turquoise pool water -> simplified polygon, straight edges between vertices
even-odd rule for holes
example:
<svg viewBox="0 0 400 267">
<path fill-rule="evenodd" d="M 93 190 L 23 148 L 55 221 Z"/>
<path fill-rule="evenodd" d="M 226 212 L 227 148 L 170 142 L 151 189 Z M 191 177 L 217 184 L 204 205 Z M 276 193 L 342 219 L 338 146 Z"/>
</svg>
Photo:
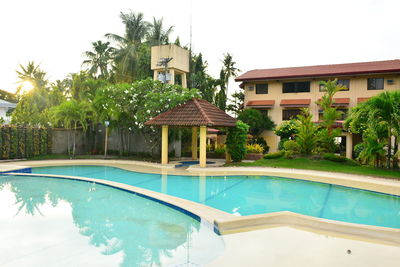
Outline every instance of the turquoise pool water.
<svg viewBox="0 0 400 267">
<path fill-rule="evenodd" d="M 290 211 L 306 215 L 347 222 L 395 228 L 400 228 L 400 197 L 362 190 L 327 184 L 294 179 L 264 176 L 230 176 L 200 177 L 152 174 L 133 172 L 117 168 L 102 166 L 58 166 L 56 167 L 48 167 L 32 168 L 32 173 L 68 175 L 102 179 L 114 181 L 143 188 L 194 201 L 237 215 L 248 215 L 268 213 L 280 211 Z"/>
<path fill-rule="evenodd" d="M 40 177 L 2 176 L 0 180 L 0 266 L 117 266 L 201 266 L 217 256 L 224 250 L 224 244 L 220 236 L 216 235 L 210 226 L 192 217 L 167 206 L 131 193 L 106 186 L 88 182 Z"/>
</svg>

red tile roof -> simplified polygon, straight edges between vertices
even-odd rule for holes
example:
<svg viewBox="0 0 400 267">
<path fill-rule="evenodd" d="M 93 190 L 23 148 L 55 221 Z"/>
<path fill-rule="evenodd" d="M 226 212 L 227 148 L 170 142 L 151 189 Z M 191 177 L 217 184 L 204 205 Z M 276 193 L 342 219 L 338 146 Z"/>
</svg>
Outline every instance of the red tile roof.
<svg viewBox="0 0 400 267">
<path fill-rule="evenodd" d="M 365 102 L 370 98 L 368 97 L 359 97 L 361 98 L 357 98 L 357 103 L 360 103 Z"/>
<path fill-rule="evenodd" d="M 281 100 L 280 106 L 291 107 L 306 107 L 310 105 L 311 101 L 310 99 L 288 99 L 284 100 Z"/>
<path fill-rule="evenodd" d="M 306 78 L 307 77 L 334 77 L 359 74 L 367 74 L 400 72 L 400 59 L 394 60 L 355 63 L 327 65 L 307 66 L 299 67 L 279 68 L 271 69 L 258 69 L 249 71 L 236 78 L 235 81 L 263 80 L 272 79 Z"/>
<path fill-rule="evenodd" d="M 246 105 L 246 107 L 254 107 L 252 108 L 258 107 L 262 108 L 263 107 L 271 107 L 275 104 L 275 100 L 256 100 L 252 101 L 248 101 Z"/>
<path fill-rule="evenodd" d="M 164 125 L 179 126 L 199 126 L 222 127 L 232 127 L 236 125 L 236 120 L 215 106 L 206 101 L 201 99 L 193 98 L 185 103 L 178 106 L 168 111 L 161 114 L 146 122 L 145 125 L 156 125 L 160 126 Z"/>
</svg>

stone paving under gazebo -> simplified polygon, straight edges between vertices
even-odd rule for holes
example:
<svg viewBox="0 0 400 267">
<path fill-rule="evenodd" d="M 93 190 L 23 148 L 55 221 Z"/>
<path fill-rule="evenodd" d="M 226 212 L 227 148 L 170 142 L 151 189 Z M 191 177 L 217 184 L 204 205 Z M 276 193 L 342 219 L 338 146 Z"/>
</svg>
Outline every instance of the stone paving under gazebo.
<svg viewBox="0 0 400 267">
<path fill-rule="evenodd" d="M 206 167 L 206 143 L 207 127 L 236 127 L 236 119 L 230 116 L 220 109 L 205 100 L 196 98 L 192 98 L 183 104 L 177 106 L 166 112 L 160 114 L 145 123 L 148 126 L 158 126 L 162 127 L 162 137 L 161 160 L 161 164 L 168 164 L 168 126 L 181 127 L 192 127 L 192 159 L 197 160 L 197 150 L 198 128 L 200 135 L 200 146 L 199 163 L 200 167 Z"/>
</svg>

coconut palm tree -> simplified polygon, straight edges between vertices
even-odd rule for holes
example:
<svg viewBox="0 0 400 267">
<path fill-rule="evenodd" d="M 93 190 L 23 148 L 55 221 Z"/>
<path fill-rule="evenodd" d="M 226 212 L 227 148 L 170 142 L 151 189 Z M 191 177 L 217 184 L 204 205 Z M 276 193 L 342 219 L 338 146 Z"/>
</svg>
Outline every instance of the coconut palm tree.
<svg viewBox="0 0 400 267">
<path fill-rule="evenodd" d="M 222 60 L 223 66 L 224 77 L 225 89 L 226 90 L 225 94 L 227 95 L 229 80 L 232 77 L 236 77 L 238 73 L 240 71 L 236 66 L 235 67 L 236 63 L 233 59 L 232 55 L 230 53 L 226 53 L 225 55 L 224 53 L 224 59 Z"/>
<path fill-rule="evenodd" d="M 48 81 L 46 78 L 46 74 L 45 72 L 41 70 L 39 65 L 36 65 L 34 61 L 28 62 L 28 63 L 26 67 L 21 64 L 19 65 L 20 69 L 21 70 L 16 70 L 17 75 L 19 80 L 16 83 L 20 85 L 17 87 L 17 91 L 16 93 L 17 95 L 21 93 L 22 85 L 26 82 L 30 82 L 32 85 L 34 89 L 44 89 L 48 83 Z"/>
<path fill-rule="evenodd" d="M 169 43 L 169 36 L 173 31 L 174 26 L 170 26 L 169 28 L 165 29 L 164 28 L 163 22 L 163 18 L 158 19 L 158 21 L 154 16 L 153 18 L 153 22 L 150 24 L 149 31 L 147 35 L 147 42 L 148 42 L 150 46 L 160 45 L 164 45 Z"/>
<path fill-rule="evenodd" d="M 125 34 L 122 36 L 115 34 L 109 33 L 105 35 L 108 39 L 113 41 L 116 43 L 117 47 L 115 51 L 115 55 L 114 60 L 116 64 L 117 74 L 117 80 L 127 82 L 132 82 L 138 72 L 140 56 L 139 53 L 140 48 L 149 28 L 149 23 L 144 20 L 143 13 L 135 13 L 131 11 L 128 13 L 120 13 L 120 17 L 125 27 Z"/>
<path fill-rule="evenodd" d="M 87 51 L 83 53 L 87 59 L 81 64 L 88 67 L 88 72 L 92 77 L 99 78 L 108 79 L 109 77 L 110 66 L 112 61 L 112 56 L 115 50 L 113 47 L 111 47 L 109 42 L 96 41 L 92 43 L 92 51 Z"/>
</svg>

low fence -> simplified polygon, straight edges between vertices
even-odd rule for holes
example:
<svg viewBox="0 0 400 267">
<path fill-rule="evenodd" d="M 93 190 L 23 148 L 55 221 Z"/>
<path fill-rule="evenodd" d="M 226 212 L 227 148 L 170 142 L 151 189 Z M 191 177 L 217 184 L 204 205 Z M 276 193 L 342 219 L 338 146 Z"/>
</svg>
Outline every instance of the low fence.
<svg viewBox="0 0 400 267">
<path fill-rule="evenodd" d="M 52 130 L 45 128 L 21 127 L 5 125 L 0 127 L 0 159 L 13 159 L 28 158 L 36 156 L 50 154 L 52 147 Z"/>
<path fill-rule="evenodd" d="M 76 155 L 85 154 L 100 154 L 104 153 L 104 134 L 105 130 L 103 127 L 99 127 L 94 130 L 85 132 L 79 129 L 75 132 L 68 129 L 55 129 L 27 127 L 21 127 L 10 125 L 0 126 L 0 160 L 16 159 L 31 158 L 37 156 L 51 154 L 67 154 L 72 151 L 73 141 L 75 134 L 75 141 Z M 152 151 L 150 145 L 146 143 L 145 139 L 143 135 L 126 131 L 122 133 L 117 130 L 110 132 L 108 140 L 108 148 L 109 154 L 122 151 L 127 154 L 132 153 L 143 153 L 150 154 L 152 153 L 159 154 L 161 148 L 157 147 Z M 168 151 L 172 152 L 176 155 L 180 155 L 181 151 L 181 142 L 179 141 L 171 141 Z"/>
</svg>

